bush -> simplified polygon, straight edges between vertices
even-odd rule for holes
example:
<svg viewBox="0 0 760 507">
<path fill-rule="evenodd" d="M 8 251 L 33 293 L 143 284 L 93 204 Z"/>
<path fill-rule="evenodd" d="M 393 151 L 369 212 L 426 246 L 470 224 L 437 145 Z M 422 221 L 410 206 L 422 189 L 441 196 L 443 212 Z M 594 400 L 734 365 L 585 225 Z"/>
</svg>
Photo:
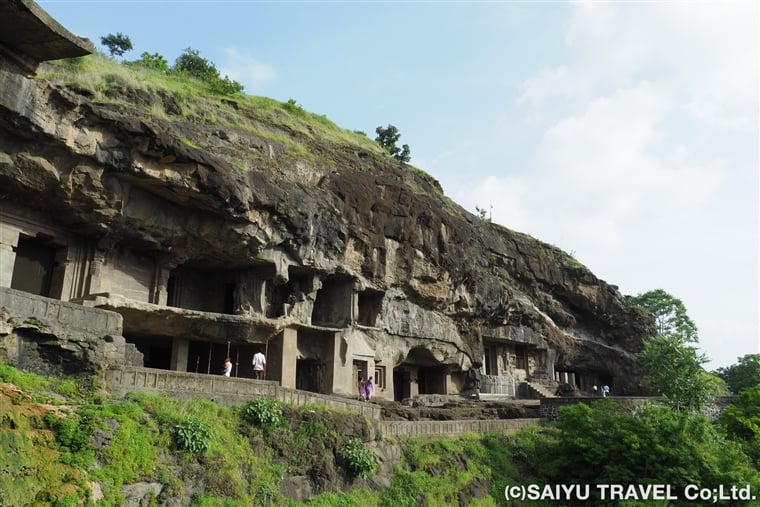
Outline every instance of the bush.
<svg viewBox="0 0 760 507">
<path fill-rule="evenodd" d="M 361 440 L 357 438 L 352 438 L 349 442 L 340 449 L 338 453 L 340 458 L 344 463 L 350 472 L 355 476 L 364 478 L 376 471 L 377 467 L 376 457 L 373 451 L 365 447 Z"/>
<path fill-rule="evenodd" d="M 138 60 L 128 63 L 139 65 L 144 67 L 162 72 L 167 72 L 169 69 L 169 65 L 166 59 L 160 53 L 153 53 L 143 52 Z"/>
<path fill-rule="evenodd" d="M 243 91 L 243 85 L 226 77 L 222 78 L 214 63 L 200 56 L 200 52 L 188 47 L 184 51 L 176 60 L 172 71 L 176 73 L 194 78 L 207 84 L 212 93 L 224 95 L 229 95 Z"/>
<path fill-rule="evenodd" d="M 276 427 L 282 424 L 284 420 L 281 402 L 272 398 L 262 397 L 250 402 L 243 407 L 243 415 L 245 419 L 255 424 L 270 428 Z"/>
<path fill-rule="evenodd" d="M 175 427 L 174 440 L 178 447 L 196 454 L 203 453 L 209 449 L 211 441 L 213 437 L 213 433 L 210 427 L 197 419 L 192 418 L 184 423 L 180 424 Z"/>
</svg>

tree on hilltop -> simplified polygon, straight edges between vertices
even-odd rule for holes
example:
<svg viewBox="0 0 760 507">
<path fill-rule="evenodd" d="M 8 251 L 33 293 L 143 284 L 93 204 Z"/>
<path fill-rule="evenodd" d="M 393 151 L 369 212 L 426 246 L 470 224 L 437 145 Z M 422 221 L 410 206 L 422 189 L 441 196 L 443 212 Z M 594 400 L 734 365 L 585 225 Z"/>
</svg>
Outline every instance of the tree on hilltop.
<svg viewBox="0 0 760 507">
<path fill-rule="evenodd" d="M 374 140 L 377 142 L 392 156 L 396 159 L 402 162 L 409 162 L 411 158 L 409 145 L 404 144 L 400 149 L 396 144 L 400 137 L 400 134 L 395 126 L 390 124 L 386 127 L 378 126 L 376 129 L 377 136 Z"/>
<path fill-rule="evenodd" d="M 107 47 L 111 57 L 118 56 L 122 56 L 127 51 L 131 50 L 133 47 L 130 37 L 119 32 L 115 34 L 109 34 L 106 36 L 101 37 L 101 44 Z"/>
</svg>

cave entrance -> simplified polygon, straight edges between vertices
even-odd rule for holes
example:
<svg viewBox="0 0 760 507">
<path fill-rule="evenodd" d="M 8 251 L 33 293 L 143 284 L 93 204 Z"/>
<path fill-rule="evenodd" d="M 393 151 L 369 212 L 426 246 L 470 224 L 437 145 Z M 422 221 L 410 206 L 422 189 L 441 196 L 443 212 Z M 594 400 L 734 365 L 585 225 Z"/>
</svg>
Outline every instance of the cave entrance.
<svg viewBox="0 0 760 507">
<path fill-rule="evenodd" d="M 384 294 L 381 292 L 366 291 L 358 293 L 358 316 L 357 323 L 360 325 L 370 327 L 375 327 L 378 315 L 380 314 Z"/>
<path fill-rule="evenodd" d="M 15 250 L 15 260 L 12 273 L 11 288 L 40 296 L 51 297 L 51 288 L 53 284 L 53 277 L 56 266 L 56 259 L 57 249 L 42 238 L 22 237 L 18 239 L 18 244 Z"/>
<path fill-rule="evenodd" d="M 168 306 L 206 312 L 229 314 L 234 314 L 234 296 L 238 276 L 236 270 L 197 268 L 189 266 L 181 266 L 171 271 L 167 287 L 167 302 Z"/>
<path fill-rule="evenodd" d="M 354 360 L 353 363 L 353 378 L 356 383 L 357 394 L 362 380 L 366 380 L 368 376 L 368 361 Z"/>
<path fill-rule="evenodd" d="M 394 400 L 400 401 L 406 398 L 413 398 L 421 394 L 447 394 L 447 368 L 435 358 L 429 350 L 421 347 L 414 347 L 408 354 L 404 361 L 393 370 L 394 390 Z"/>
<path fill-rule="evenodd" d="M 277 285 L 274 280 L 267 280 L 265 289 L 267 305 L 267 317 L 272 318 L 289 315 L 293 309 L 294 305 L 305 300 L 305 295 L 313 291 L 313 274 L 308 271 L 300 272 L 291 267 L 289 270 L 289 278 L 287 283 Z"/>
<path fill-rule="evenodd" d="M 323 393 L 324 365 L 315 359 L 309 359 L 305 358 L 296 360 L 296 389 L 319 393 Z"/>
<path fill-rule="evenodd" d="M 124 334 L 124 337 L 126 342 L 134 345 L 143 355 L 143 366 L 149 368 L 163 369 L 167 370 L 171 369 L 172 343 L 172 339 L 167 337 L 157 336 L 147 336 L 143 335 L 137 336 Z"/>
<path fill-rule="evenodd" d="M 446 388 L 445 375 L 446 369 L 442 366 L 435 367 L 423 367 L 419 368 L 418 376 L 419 394 L 446 394 Z"/>
<path fill-rule="evenodd" d="M 312 314 L 312 325 L 335 328 L 345 328 L 351 321 L 353 293 L 353 281 L 348 278 L 333 278 L 322 281 L 322 288 L 318 290 L 315 301 Z"/>
</svg>

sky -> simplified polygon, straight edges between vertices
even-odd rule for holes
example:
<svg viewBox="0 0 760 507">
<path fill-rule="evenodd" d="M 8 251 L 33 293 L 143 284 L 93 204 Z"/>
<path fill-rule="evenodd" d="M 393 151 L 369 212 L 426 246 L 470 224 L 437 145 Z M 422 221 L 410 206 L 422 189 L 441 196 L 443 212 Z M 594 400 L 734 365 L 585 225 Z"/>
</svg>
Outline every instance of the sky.
<svg viewBox="0 0 760 507">
<path fill-rule="evenodd" d="M 389 1 L 129 1 L 37 0 L 44 9 L 74 34 L 91 39 L 102 50 L 100 36 L 120 32 L 129 36 L 135 48 L 123 58 L 136 60 L 142 52 L 160 53 L 171 63 L 189 46 L 245 87 L 245 93 L 295 101 L 312 113 L 323 114 L 343 128 L 364 131 L 374 139 L 376 126 L 395 125 L 401 134 L 399 144 L 410 144 L 413 165 L 435 176 L 451 198 L 470 211 L 486 208 L 493 221 L 562 248 L 624 294 L 634 295 L 659 288 L 682 300 L 699 330 L 699 348 L 708 357 L 707 370 L 733 364 L 741 355 L 760 352 L 759 324 L 758 97 L 759 7 L 756 1 L 461 2 Z"/>
</svg>

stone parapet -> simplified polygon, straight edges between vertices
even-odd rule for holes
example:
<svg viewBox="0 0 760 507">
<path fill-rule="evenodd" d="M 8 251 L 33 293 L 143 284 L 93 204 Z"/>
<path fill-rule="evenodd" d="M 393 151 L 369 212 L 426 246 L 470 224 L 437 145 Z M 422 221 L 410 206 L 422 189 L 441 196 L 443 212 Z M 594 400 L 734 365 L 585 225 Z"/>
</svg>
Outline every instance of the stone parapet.
<svg viewBox="0 0 760 507">
<path fill-rule="evenodd" d="M 372 421 L 380 420 L 381 408 L 370 403 L 282 387 L 276 382 L 272 381 L 225 377 L 218 375 L 200 374 L 139 367 L 114 367 L 106 371 L 106 387 L 111 393 L 122 396 L 130 392 L 146 392 L 163 395 L 175 399 L 184 399 L 203 397 L 225 406 L 232 407 L 260 397 L 271 397 L 292 405 L 301 406 L 313 404 L 323 405 L 335 410 L 343 410 L 363 415 Z"/>
<path fill-rule="evenodd" d="M 407 438 L 424 438 L 453 437 L 468 434 L 475 434 L 505 432 L 516 432 L 524 427 L 540 423 L 541 418 L 523 418 L 519 419 L 460 420 L 442 421 L 379 421 L 376 426 L 383 437 L 391 437 L 400 439 Z"/>
<path fill-rule="evenodd" d="M 80 305 L 40 296 L 9 288 L 0 287 L 0 308 L 5 308 L 13 315 L 38 326 L 65 327 L 69 334 L 73 331 L 95 336 L 122 336 L 122 317 L 117 313 L 100 309 L 84 307 Z"/>
</svg>

